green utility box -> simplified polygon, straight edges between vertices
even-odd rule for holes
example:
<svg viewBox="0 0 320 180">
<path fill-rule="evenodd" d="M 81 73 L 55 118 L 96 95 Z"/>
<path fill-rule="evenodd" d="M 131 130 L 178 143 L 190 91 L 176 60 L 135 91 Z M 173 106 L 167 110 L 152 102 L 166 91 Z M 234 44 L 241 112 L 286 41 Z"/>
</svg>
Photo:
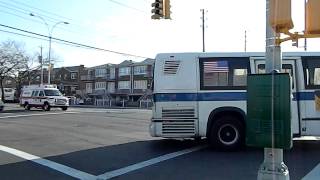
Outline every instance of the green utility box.
<svg viewBox="0 0 320 180">
<path fill-rule="evenodd" d="M 248 146 L 273 148 L 286 149 L 290 149 L 292 146 L 291 119 L 291 81 L 288 73 L 276 73 L 274 74 L 256 74 L 248 75 L 247 84 L 247 115 L 246 138 L 246 143 Z"/>
</svg>

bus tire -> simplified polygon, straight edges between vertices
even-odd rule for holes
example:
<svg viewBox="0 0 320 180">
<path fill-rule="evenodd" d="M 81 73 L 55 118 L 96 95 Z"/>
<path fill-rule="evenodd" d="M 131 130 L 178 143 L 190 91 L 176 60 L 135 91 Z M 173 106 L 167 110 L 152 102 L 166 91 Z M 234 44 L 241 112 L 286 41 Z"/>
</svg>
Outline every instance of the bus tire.
<svg viewBox="0 0 320 180">
<path fill-rule="evenodd" d="M 209 142 L 211 146 L 216 147 L 220 150 L 229 151 L 233 151 L 237 150 L 243 146 L 245 137 L 243 124 L 235 117 L 233 116 L 222 116 L 214 122 L 210 132 L 209 138 Z"/>
<path fill-rule="evenodd" d="M 45 102 L 43 106 L 43 110 L 48 111 L 50 111 L 50 106 L 48 102 Z"/>
</svg>

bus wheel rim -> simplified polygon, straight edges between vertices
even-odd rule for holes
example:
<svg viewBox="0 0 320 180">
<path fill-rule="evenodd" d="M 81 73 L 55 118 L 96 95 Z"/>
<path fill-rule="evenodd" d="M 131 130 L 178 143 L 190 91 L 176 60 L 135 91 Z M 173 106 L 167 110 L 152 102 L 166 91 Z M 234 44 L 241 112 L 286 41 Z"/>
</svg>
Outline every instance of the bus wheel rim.
<svg viewBox="0 0 320 180">
<path fill-rule="evenodd" d="M 237 128 L 234 125 L 230 124 L 224 124 L 219 128 L 218 135 L 219 141 L 226 145 L 230 145 L 235 144 L 239 137 L 239 132 Z"/>
</svg>

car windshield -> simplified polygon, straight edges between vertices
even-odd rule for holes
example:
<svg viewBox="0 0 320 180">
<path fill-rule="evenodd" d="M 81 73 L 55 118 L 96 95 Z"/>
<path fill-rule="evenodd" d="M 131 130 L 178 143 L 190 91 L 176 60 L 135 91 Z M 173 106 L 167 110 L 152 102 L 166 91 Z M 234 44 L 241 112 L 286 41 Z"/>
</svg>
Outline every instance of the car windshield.
<svg viewBox="0 0 320 180">
<path fill-rule="evenodd" d="M 61 96 L 61 94 L 59 90 L 44 90 L 46 96 Z"/>
<path fill-rule="evenodd" d="M 5 92 L 13 92 L 13 90 L 11 89 L 4 89 Z"/>
</svg>

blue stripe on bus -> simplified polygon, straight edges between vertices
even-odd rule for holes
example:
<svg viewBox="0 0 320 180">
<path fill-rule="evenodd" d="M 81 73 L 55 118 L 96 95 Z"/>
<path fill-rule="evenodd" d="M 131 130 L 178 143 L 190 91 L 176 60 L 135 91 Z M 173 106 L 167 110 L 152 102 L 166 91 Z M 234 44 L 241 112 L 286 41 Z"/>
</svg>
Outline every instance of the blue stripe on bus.
<svg viewBox="0 0 320 180">
<path fill-rule="evenodd" d="M 157 102 L 180 101 L 245 101 L 247 98 L 247 93 L 245 92 L 209 92 L 211 93 L 205 92 L 207 93 L 160 93 L 154 94 L 154 101 Z M 296 92 L 298 93 L 293 93 L 293 100 L 295 101 L 308 100 L 314 100 L 314 92 Z"/>
<path fill-rule="evenodd" d="M 299 92 L 295 93 L 292 93 L 296 96 L 294 96 L 296 100 L 300 101 L 303 100 L 315 100 L 315 93 L 313 92 Z"/>
<path fill-rule="evenodd" d="M 245 92 L 216 92 L 214 93 L 198 93 L 198 101 L 243 101 L 247 99 L 247 93 Z"/>
</svg>

